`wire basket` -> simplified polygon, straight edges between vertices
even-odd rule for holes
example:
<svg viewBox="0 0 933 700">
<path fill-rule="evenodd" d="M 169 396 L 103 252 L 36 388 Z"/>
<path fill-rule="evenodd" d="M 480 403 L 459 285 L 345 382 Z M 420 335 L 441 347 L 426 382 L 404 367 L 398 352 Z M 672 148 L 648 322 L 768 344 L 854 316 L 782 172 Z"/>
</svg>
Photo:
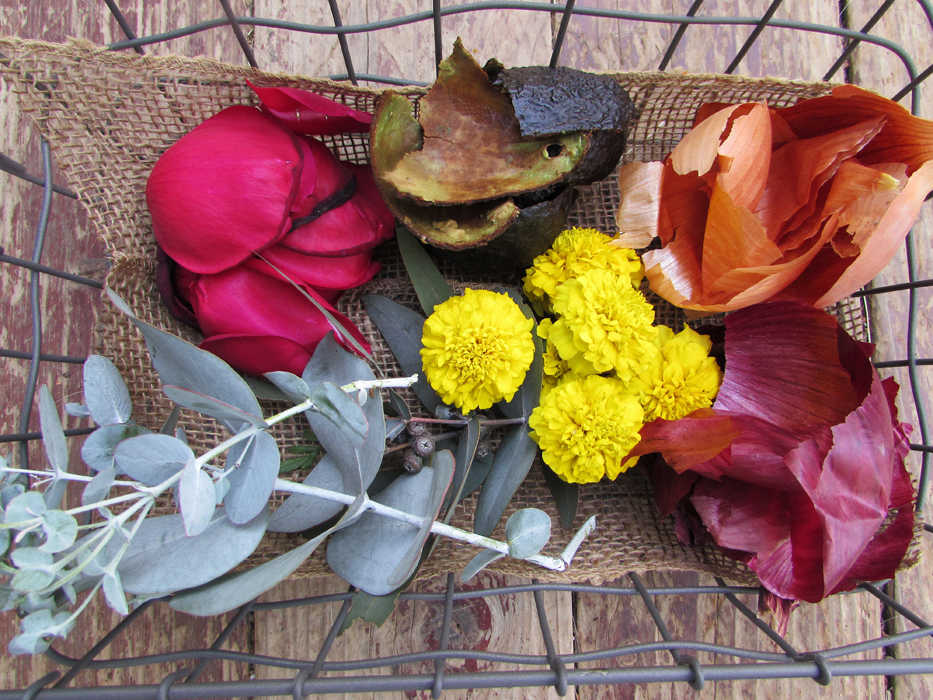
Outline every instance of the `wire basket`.
<svg viewBox="0 0 933 700">
<path fill-rule="evenodd" d="M 113 618 L 102 606 L 97 626 L 40 660 L 4 659 L 2 697 L 232 697 L 392 691 L 440 693 L 459 689 L 516 688 L 519 698 L 551 685 L 559 694 L 628 693 L 623 684 L 667 684 L 676 696 L 713 681 L 755 680 L 764 694 L 788 692 L 780 679 L 812 679 L 839 695 L 904 693 L 926 686 L 912 675 L 933 673 L 932 628 L 923 572 L 912 571 L 798 612 L 790 633 L 782 635 L 754 610 L 758 590 L 688 574 L 636 576 L 605 586 L 523 583 L 492 576 L 485 587 L 455 585 L 453 574 L 401 595 L 398 609 L 366 656 L 340 648 L 373 632 L 357 625 L 338 638 L 349 611 L 352 593 L 337 589 L 310 596 L 256 601 L 221 619 L 192 623 L 155 601 L 142 605 L 110 630 Z M 480 2 L 471 4 L 398 2 L 359 3 L 307 0 L 284 16 L 276 3 L 244 2 L 192 3 L 189 12 L 165 10 L 162 16 L 123 14 L 114 0 L 89 10 L 105 17 L 87 37 L 118 51 L 207 54 L 264 68 L 267 58 L 278 70 L 375 85 L 429 83 L 435 66 L 458 33 L 484 58 L 495 55 L 507 65 L 547 63 L 591 70 L 678 70 L 862 83 L 922 113 L 921 85 L 929 76 L 933 13 L 928 2 L 828 3 L 754 2 L 754 16 L 732 16 L 731 4 L 694 0 L 679 16 L 614 9 L 619 3 Z M 32 405 L 38 383 L 50 383 L 58 396 L 80 391 L 80 372 L 106 263 L 67 187 L 56 184 L 50 149 L 43 141 L 35 153 L 0 160 L 21 212 L 2 217 L 3 295 L 9 309 L 30 307 L 29 315 L 6 314 L 0 353 L 7 361 L 5 395 L 17 399 L 4 415 L 3 442 L 12 443 L 22 464 L 39 455 Z M 928 488 L 930 443 L 923 407 L 930 394 L 929 339 L 922 331 L 924 296 L 933 285 L 924 256 L 929 249 L 933 215 L 928 204 L 902 255 L 852 307 L 868 316 L 879 366 L 902 384 L 901 416 L 915 425 L 910 463 L 917 479 L 920 511 Z M 499 614 L 514 646 L 502 649 L 470 626 Z M 420 646 L 380 651 L 380 644 L 416 620 Z M 256 641 L 282 625 L 279 635 L 290 643 L 274 654 Z M 27 126 L 17 124 L 4 150 L 20 154 Z M 53 242 L 58 211 L 66 211 L 69 238 Z M 77 424 L 65 432 L 77 443 L 90 430 Z M 852 623 L 851 610 L 875 615 L 867 624 Z M 822 61 L 811 61 L 803 47 L 812 45 Z M 868 685 L 854 684 L 860 676 L 875 679 Z"/>
</svg>

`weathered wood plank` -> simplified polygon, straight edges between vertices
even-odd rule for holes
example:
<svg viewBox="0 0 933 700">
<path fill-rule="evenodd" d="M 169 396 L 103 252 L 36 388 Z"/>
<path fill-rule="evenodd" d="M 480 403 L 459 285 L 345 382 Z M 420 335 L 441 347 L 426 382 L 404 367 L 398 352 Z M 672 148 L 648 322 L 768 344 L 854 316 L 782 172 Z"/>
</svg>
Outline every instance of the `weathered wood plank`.
<svg viewBox="0 0 933 700">
<path fill-rule="evenodd" d="M 503 596 L 499 595 L 454 602 L 448 648 L 533 655 L 545 655 L 545 650 L 531 593 Z M 438 649 L 444 610 L 441 602 L 401 601 L 389 620 L 381 627 L 359 622 L 337 640 L 327 657 L 327 661 L 343 661 L 396 655 Z M 340 608 L 339 603 L 312 608 L 287 608 L 259 613 L 255 622 L 256 654 L 314 659 Z M 572 613 L 569 594 L 547 593 L 545 597 L 548 619 L 558 653 L 572 653 Z M 322 579 L 286 581 L 265 596 L 265 600 L 280 600 L 346 591 L 346 584 L 334 577 Z M 533 691 L 536 697 L 557 697 L 553 689 L 531 691 L 519 688 L 490 691 L 446 691 L 444 697 L 457 698 L 480 697 L 523 698 Z M 448 674 L 531 668 L 473 660 L 454 660 L 446 665 Z M 433 662 L 334 675 L 365 675 L 434 673 Z M 461 590 L 476 590 L 522 583 L 515 579 L 484 572 Z M 261 666 L 257 671 L 258 678 L 283 678 L 291 673 Z M 445 581 L 437 579 L 420 583 L 415 590 L 443 591 Z M 355 694 L 345 698 L 390 698 L 397 694 Z M 430 697 L 424 693 L 411 693 L 411 697 Z"/>
<path fill-rule="evenodd" d="M 19 2 L 0 1 L 0 26 L 4 34 L 55 41 L 76 37 L 102 44 L 124 38 L 121 31 L 103 3 Z M 43 274 L 40 286 L 40 306 L 43 314 L 42 351 L 83 357 L 89 352 L 100 291 Z M 160 605 L 152 608 L 99 657 L 103 659 L 205 647 L 220 632 L 225 619 L 205 620 L 184 616 Z M 90 228 L 83 210 L 75 200 L 54 195 L 42 263 L 100 280 L 107 274 L 104 247 Z M 31 259 L 42 196 L 42 188 L 1 173 L 4 195 L 0 200 L 0 245 L 8 255 Z M 0 295 L 7 311 L 0 319 L 0 347 L 28 351 L 32 341 L 28 288 L 30 273 L 6 264 L 0 273 Z M 217 3 L 155 2 L 119 3 L 138 34 L 157 32 L 223 14 Z M 42 175 L 38 137 L 27 123 L 21 121 L 14 97 L 3 84 L 0 88 L 0 151 L 25 165 L 31 174 Z M 10 657 L 5 654 L 6 643 L 18 632 L 19 622 L 12 612 L 0 616 L 0 642 L 5 652 L 0 668 L 0 688 L 24 687 L 55 666 L 45 657 Z M 99 599 L 92 602 L 68 640 L 54 646 L 72 657 L 82 655 L 121 619 Z M 153 48 L 150 52 L 200 54 L 242 63 L 242 53 L 228 29 L 213 31 Z M 17 431 L 28 366 L 26 360 L 4 359 L 0 380 L 0 395 L 7 397 L 0 414 L 4 434 Z M 43 362 L 38 384 L 48 384 L 57 403 L 82 400 L 81 365 Z M 177 665 L 155 665 L 135 669 L 84 671 L 73 684 L 87 686 L 158 682 Z M 204 673 L 202 680 L 222 680 L 246 677 L 246 668 L 214 663 Z M 228 641 L 228 648 L 246 649 L 248 640 L 244 626 Z M 46 462 L 38 443 L 31 450 L 29 463 L 37 467 Z M 73 470 L 83 469 L 77 454 L 81 439 L 71 440 Z M 87 423 L 66 416 L 65 427 L 80 427 Z M 233 3 L 238 12 L 245 12 L 248 2 L 238 0 Z M 34 407 L 30 430 L 37 430 L 37 412 Z M 2 445 L 0 450 L 10 456 L 12 445 Z M 69 185 L 56 174 L 56 184 Z"/>
<path fill-rule="evenodd" d="M 895 4 L 871 32 L 892 40 L 904 47 L 920 72 L 933 61 L 933 29 L 918 3 L 904 2 Z M 907 292 L 898 292 L 872 298 L 877 360 L 904 359 L 907 355 L 907 324 L 909 299 Z M 890 98 L 908 82 L 909 76 L 901 60 L 886 49 L 863 42 L 852 58 L 851 74 L 854 81 Z M 928 533 L 921 533 L 918 541 L 920 561 L 915 567 L 898 575 L 894 587 L 895 597 L 904 605 L 928 621 L 933 618 L 933 608 L 930 604 L 930 587 L 933 580 L 933 537 Z M 913 231 L 916 270 L 920 278 L 933 278 L 933 207 L 927 202 Z M 933 357 L 933 292 L 928 288 L 916 291 L 917 312 L 914 333 L 917 356 Z M 925 675 L 895 677 L 892 681 L 895 698 L 925 698 L 933 695 L 933 678 Z M 898 403 L 902 419 L 917 423 L 907 370 L 884 370 L 884 374 L 894 376 L 901 387 Z M 917 370 L 918 390 L 926 411 L 928 426 L 933 412 L 933 371 L 927 366 Z M 876 281 L 881 285 L 905 281 L 907 277 L 906 255 L 903 247 Z M 933 641 L 928 637 L 898 645 L 896 655 L 906 658 L 933 658 Z M 874 13 L 877 3 L 856 0 L 848 4 L 852 28 L 861 28 Z M 921 116 L 933 119 L 933 85 L 928 80 L 921 88 L 921 102 L 916 105 Z M 890 626 L 895 632 L 913 629 L 914 625 L 898 614 L 892 613 Z M 921 462 L 918 454 L 912 453 L 907 462 L 913 474 L 919 477 Z M 911 108 L 911 96 L 906 96 L 900 104 Z M 915 430 L 912 440 L 920 442 L 919 431 Z M 930 509 L 928 504 L 926 511 L 928 521 Z"/>
<path fill-rule="evenodd" d="M 678 26 L 667 22 L 645 22 L 580 16 L 573 17 L 561 58 L 561 64 L 594 71 L 637 71 L 657 69 Z M 818 81 L 837 53 L 840 40 L 833 37 L 773 27 L 766 28 L 734 72 L 742 75 L 769 76 Z M 670 60 L 669 69 L 698 73 L 725 71 L 754 26 L 717 26 L 696 24 L 688 27 Z M 838 10 L 832 3 L 810 3 L 803 0 L 790 0 L 779 7 L 775 17 L 838 26 Z M 761 17 L 771 4 L 763 0 L 745 2 L 713 0 L 704 3 L 697 13 L 698 17 Z M 687 1 L 639 3 L 637 10 L 654 15 L 685 15 L 692 3 Z M 632 4 L 618 0 L 595 0 L 586 6 L 609 10 L 633 10 Z M 790 42 L 796 47 L 793 51 L 785 50 Z"/>
</svg>

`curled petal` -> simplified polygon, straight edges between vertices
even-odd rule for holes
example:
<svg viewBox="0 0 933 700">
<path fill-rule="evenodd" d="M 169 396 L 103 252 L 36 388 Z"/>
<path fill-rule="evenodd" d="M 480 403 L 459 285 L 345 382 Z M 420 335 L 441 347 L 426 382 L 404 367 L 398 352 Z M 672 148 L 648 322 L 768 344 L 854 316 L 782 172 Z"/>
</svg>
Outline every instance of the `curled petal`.
<svg viewBox="0 0 933 700">
<path fill-rule="evenodd" d="M 264 110 L 281 121 L 294 131 L 301 134 L 316 135 L 337 134 L 347 132 L 368 132 L 372 118 L 371 114 L 356 110 L 312 92 L 288 87 L 259 87 L 247 81 L 262 103 Z"/>
<path fill-rule="evenodd" d="M 331 330 L 335 331 L 338 342 L 352 350 L 352 345 L 342 337 L 345 328 L 366 348 L 366 340 L 347 318 L 338 312 L 311 287 L 303 286 L 300 291 L 288 282 L 257 272 L 249 267 L 238 266 L 227 271 L 214 275 L 201 275 L 187 287 L 187 298 L 196 316 L 202 331 L 207 338 L 222 336 L 269 336 L 287 339 L 312 352 L 320 340 Z M 304 296 L 302 291 L 312 297 L 338 320 L 344 328 L 333 328 L 318 307 Z M 255 352 L 262 354 L 264 346 L 258 345 Z M 237 348 L 244 344 L 237 340 Z"/>
<path fill-rule="evenodd" d="M 261 257 L 254 257 L 247 260 L 243 264 L 261 273 L 280 279 L 280 275 L 274 268 L 278 268 L 291 279 L 299 283 L 313 287 L 319 291 L 326 289 L 335 290 L 346 290 L 363 284 L 371 279 L 379 270 L 379 264 L 373 261 L 369 252 L 345 256 L 310 256 L 284 247 L 279 244 L 262 250 Z M 265 260 L 273 264 L 272 268 Z"/>
<path fill-rule="evenodd" d="M 353 255 L 368 250 L 391 237 L 394 231 L 394 217 L 385 205 L 374 185 L 371 171 L 367 166 L 357 165 L 350 168 L 355 180 L 354 194 L 349 200 L 294 229 L 280 241 L 283 246 L 311 255 L 328 256 Z"/>
<path fill-rule="evenodd" d="M 863 120 L 883 117 L 885 122 L 884 128 L 860 154 L 860 160 L 868 164 L 897 162 L 906 163 L 910 174 L 927 162 L 933 160 L 933 122 L 916 117 L 898 103 L 853 85 L 844 85 L 834 89 L 831 95 L 800 102 L 793 106 L 779 110 L 779 114 L 801 139 L 824 133 L 829 129 L 844 128 Z"/>
<path fill-rule="evenodd" d="M 156 240 L 169 256 L 190 270 L 202 273 L 215 273 L 235 265 L 283 235 L 290 228 L 289 210 L 295 196 L 303 159 L 293 136 L 273 119 L 250 107 L 236 106 L 224 110 L 192 130 L 167 150 L 155 165 L 147 183 L 146 194 Z"/>
</svg>

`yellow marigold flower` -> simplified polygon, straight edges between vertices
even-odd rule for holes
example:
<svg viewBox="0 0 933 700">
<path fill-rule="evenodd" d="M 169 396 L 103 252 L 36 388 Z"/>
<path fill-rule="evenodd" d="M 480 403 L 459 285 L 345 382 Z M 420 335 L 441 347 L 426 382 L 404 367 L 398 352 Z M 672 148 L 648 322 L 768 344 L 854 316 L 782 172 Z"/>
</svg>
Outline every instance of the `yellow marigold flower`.
<svg viewBox="0 0 933 700">
<path fill-rule="evenodd" d="M 633 286 L 638 288 L 645 273 L 639 257 L 633 250 L 609 245 L 613 238 L 595 229 L 574 227 L 560 233 L 549 250 L 535 258 L 524 279 L 524 292 L 534 307 L 542 313 L 550 309 L 549 301 L 559 285 L 592 269 L 608 269 L 620 277 L 630 279 Z"/>
<path fill-rule="evenodd" d="M 581 377 L 572 371 L 568 363 L 561 358 L 552 342 L 546 342 L 542 358 L 542 395 L 556 386 L 565 379 Z M 549 319 L 544 319 L 539 324 L 538 335 L 546 339 L 548 331 L 553 322 Z"/>
<path fill-rule="evenodd" d="M 657 327 L 658 334 L 657 351 L 652 358 L 645 358 L 630 385 L 630 389 L 637 395 L 644 409 L 646 422 L 659 418 L 674 420 L 681 418 L 698 409 L 711 406 L 721 384 L 722 374 L 717 361 L 709 355 L 711 340 L 685 325 L 683 330 L 675 335 L 671 329 L 665 326 Z"/>
<path fill-rule="evenodd" d="M 530 434 L 541 448 L 543 461 L 563 480 L 572 483 L 594 483 L 607 476 L 612 480 L 633 464 L 635 460 L 622 461 L 640 439 L 639 431 L 643 425 L 643 411 L 637 399 L 628 392 L 624 383 L 616 378 L 592 375 L 583 378 L 565 380 L 545 394 L 529 418 Z"/>
<path fill-rule="evenodd" d="M 427 380 L 445 402 L 456 406 L 465 413 L 477 408 L 484 409 L 501 400 L 510 400 L 524 379 L 534 356 L 533 320 L 525 316 L 515 302 L 507 295 L 485 290 L 475 290 L 467 288 L 462 296 L 452 297 L 437 305 L 423 326 L 421 358 Z"/>
<path fill-rule="evenodd" d="M 564 283 L 558 287 L 552 299 L 553 309 L 559 316 L 547 330 L 548 336 L 560 355 L 577 374 L 601 374 L 614 369 L 620 379 L 628 381 L 636 370 L 646 352 L 651 352 L 655 346 L 654 309 L 641 293 L 630 285 L 627 278 L 620 278 L 611 271 L 594 269 Z"/>
</svg>

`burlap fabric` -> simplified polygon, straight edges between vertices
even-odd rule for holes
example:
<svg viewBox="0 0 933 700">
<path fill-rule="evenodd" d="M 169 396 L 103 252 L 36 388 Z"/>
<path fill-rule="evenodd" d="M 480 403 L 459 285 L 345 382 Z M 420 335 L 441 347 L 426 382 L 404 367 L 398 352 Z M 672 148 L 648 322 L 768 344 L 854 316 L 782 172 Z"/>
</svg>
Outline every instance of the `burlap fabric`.
<svg viewBox="0 0 933 700">
<path fill-rule="evenodd" d="M 86 43 L 54 44 L 10 39 L 0 40 L 0 70 L 18 96 L 20 107 L 51 145 L 56 162 L 68 184 L 76 192 L 108 249 L 112 264 L 106 283 L 128 302 L 142 320 L 197 342 L 196 336 L 171 318 L 159 301 L 154 282 L 154 241 L 144 195 L 147 176 L 159 156 L 185 133 L 226 106 L 257 103 L 245 80 L 268 86 L 289 86 L 312 90 L 362 110 L 372 111 L 380 91 L 323 80 L 269 74 L 208 60 L 115 53 Z M 507 558 L 494 565 L 497 570 L 548 581 L 610 581 L 629 571 L 680 569 L 710 572 L 735 582 L 754 582 L 747 569 L 710 548 L 679 545 L 670 520 L 658 517 L 645 475 L 636 468 L 615 481 L 582 487 L 576 525 L 595 513 L 598 524 L 567 573 L 557 574 Z M 829 85 L 723 76 L 631 72 L 615 76 L 632 97 L 639 114 L 631 129 L 623 161 L 662 159 L 688 130 L 698 105 L 710 101 L 765 101 L 777 107 L 828 92 Z M 95 341 L 96 350 L 114 361 L 130 385 L 137 422 L 157 428 L 170 412 L 141 338 L 125 317 L 103 301 Z M 361 307 L 360 294 L 377 291 L 416 308 L 415 296 L 390 245 L 383 248 L 384 271 L 363 289 L 347 294 L 340 304 L 371 340 L 377 360 L 389 376 L 398 373 L 393 357 Z M 618 192 L 614 177 L 581 189 L 570 222 L 614 232 Z M 445 539 L 422 569 L 422 577 L 461 569 L 477 551 Z M 533 506 L 546 510 L 559 522 L 538 463 L 513 501 L 511 509 Z M 224 438 L 216 423 L 186 414 L 183 424 L 194 449 L 201 452 Z M 369 157 L 365 134 L 323 139 L 342 159 L 364 163 Z M 299 543 L 300 537 L 269 534 L 248 563 L 259 563 Z M 865 321 L 858 303 L 848 302 L 838 309 L 845 326 L 855 337 L 865 338 Z M 284 448 L 298 443 L 304 426 L 297 421 L 277 427 L 273 433 Z M 470 529 L 475 496 L 462 502 L 452 523 Z M 294 576 L 316 576 L 328 570 L 320 553 L 304 565 Z M 660 303 L 658 319 L 679 329 L 684 320 L 680 311 Z M 559 552 L 572 533 L 557 527 L 547 551 Z M 421 88 L 399 90 L 412 97 L 422 93 Z M 268 403 L 269 413 L 279 407 Z"/>
</svg>

